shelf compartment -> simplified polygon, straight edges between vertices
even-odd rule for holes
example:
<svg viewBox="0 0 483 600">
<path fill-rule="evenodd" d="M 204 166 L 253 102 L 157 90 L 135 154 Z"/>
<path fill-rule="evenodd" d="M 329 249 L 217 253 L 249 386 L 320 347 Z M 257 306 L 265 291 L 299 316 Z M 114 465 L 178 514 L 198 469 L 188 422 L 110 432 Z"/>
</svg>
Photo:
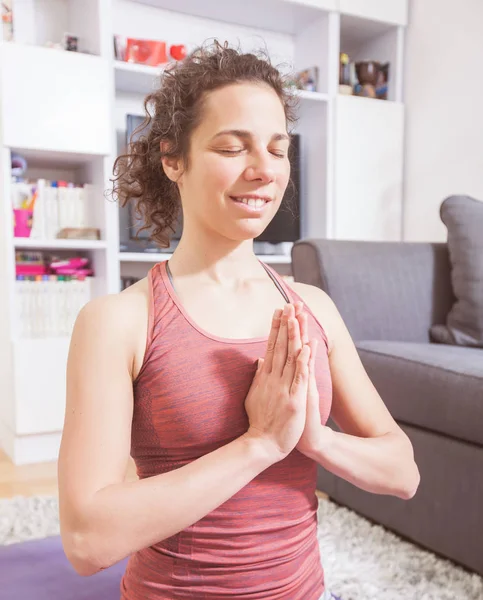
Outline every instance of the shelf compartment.
<svg viewBox="0 0 483 600">
<path fill-rule="evenodd" d="M 26 149 L 16 147 L 10 152 L 18 154 L 25 158 L 27 162 L 27 168 L 22 176 L 27 180 L 33 182 L 42 179 L 49 181 L 64 181 L 73 183 L 78 186 L 86 185 L 83 208 L 84 214 L 81 222 L 64 222 L 63 227 L 79 226 L 99 229 L 101 240 L 106 237 L 108 203 L 104 197 L 105 183 L 107 168 L 110 158 L 103 156 L 80 153 L 67 153 Z M 53 228 L 39 231 L 36 238 L 21 238 L 18 242 L 31 248 L 30 244 L 51 244 L 47 247 L 59 247 L 64 242 L 68 242 L 67 247 L 75 247 L 68 245 L 72 242 L 86 242 L 99 244 L 99 240 L 62 240 L 55 237 L 61 228 L 59 223 L 59 229 Z M 38 236 L 42 236 L 41 240 Z"/>
<path fill-rule="evenodd" d="M 83 53 L 99 55 L 105 50 L 101 36 L 101 21 L 99 17 L 103 0 L 59 0 L 46 2 L 38 0 L 15 0 L 13 8 L 14 26 L 13 38 L 15 43 L 40 47 L 44 47 L 48 43 L 63 44 L 64 34 L 68 32 L 78 37 L 78 53 Z"/>
<path fill-rule="evenodd" d="M 340 51 L 348 54 L 351 62 L 356 62 L 368 60 L 377 61 L 383 64 L 389 63 L 388 100 L 400 101 L 402 98 L 403 28 L 394 24 L 345 14 L 340 16 Z"/>
</svg>

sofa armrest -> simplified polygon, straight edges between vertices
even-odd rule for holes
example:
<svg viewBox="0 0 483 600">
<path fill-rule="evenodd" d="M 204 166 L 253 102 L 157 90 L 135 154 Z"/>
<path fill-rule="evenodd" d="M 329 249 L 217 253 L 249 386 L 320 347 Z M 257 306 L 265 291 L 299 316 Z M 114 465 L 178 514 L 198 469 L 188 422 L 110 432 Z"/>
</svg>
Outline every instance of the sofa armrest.
<svg viewBox="0 0 483 600">
<path fill-rule="evenodd" d="M 292 248 L 292 270 L 295 281 L 314 285 L 324 290 L 334 301 L 354 340 L 381 340 L 430 342 L 429 329 L 433 324 L 444 323 L 454 300 L 451 284 L 449 256 L 446 243 L 348 241 L 320 239 L 304 239 L 296 242 Z"/>
</svg>

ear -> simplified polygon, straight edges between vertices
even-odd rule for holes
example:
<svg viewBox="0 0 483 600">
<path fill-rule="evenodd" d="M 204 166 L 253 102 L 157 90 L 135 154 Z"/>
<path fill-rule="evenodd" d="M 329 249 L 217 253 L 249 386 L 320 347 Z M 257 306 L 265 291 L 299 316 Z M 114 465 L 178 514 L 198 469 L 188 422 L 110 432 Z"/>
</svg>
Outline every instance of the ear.
<svg viewBox="0 0 483 600">
<path fill-rule="evenodd" d="M 183 172 L 182 163 L 181 159 L 173 157 L 162 156 L 161 160 L 164 171 L 168 178 L 172 181 L 177 182 Z M 169 148 L 168 142 L 162 141 L 160 143 L 160 149 L 162 153 L 167 151 L 168 146 Z"/>
</svg>

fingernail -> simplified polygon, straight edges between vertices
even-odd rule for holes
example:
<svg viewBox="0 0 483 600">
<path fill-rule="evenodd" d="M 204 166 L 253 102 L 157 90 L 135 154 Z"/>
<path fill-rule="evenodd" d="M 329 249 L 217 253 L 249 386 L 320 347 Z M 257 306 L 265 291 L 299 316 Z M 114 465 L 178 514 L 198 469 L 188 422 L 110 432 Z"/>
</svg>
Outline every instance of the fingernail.
<svg viewBox="0 0 483 600">
<path fill-rule="evenodd" d="M 289 313 L 289 305 L 285 305 L 283 312 L 284 315 L 288 315 Z"/>
</svg>

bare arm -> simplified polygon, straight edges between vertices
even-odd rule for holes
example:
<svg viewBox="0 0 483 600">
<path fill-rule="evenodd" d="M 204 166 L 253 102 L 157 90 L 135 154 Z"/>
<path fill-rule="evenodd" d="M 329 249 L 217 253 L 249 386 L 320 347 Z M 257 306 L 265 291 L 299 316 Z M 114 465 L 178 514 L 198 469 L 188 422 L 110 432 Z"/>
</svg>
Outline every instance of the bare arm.
<svg viewBox="0 0 483 600">
<path fill-rule="evenodd" d="M 191 525 L 225 502 L 276 460 L 260 442 L 245 435 L 183 467 L 170 472 L 133 482 L 124 482 L 130 451 L 130 439 L 133 410 L 132 381 L 134 358 L 141 339 L 145 339 L 147 324 L 147 304 L 143 294 L 122 294 L 98 299 L 88 304 L 79 314 L 72 337 L 67 370 L 67 405 L 58 468 L 61 535 L 65 552 L 72 565 L 80 575 L 91 575 L 114 564 L 131 554 L 169 537 Z"/>
<path fill-rule="evenodd" d="M 412 499 L 419 485 L 420 475 L 414 459 L 413 447 L 407 435 L 393 418 L 366 372 L 350 334 L 335 304 L 325 292 L 314 286 L 302 286 L 302 290 L 312 309 L 328 333 L 330 350 L 329 355 L 333 392 L 331 417 L 342 431 L 334 431 L 325 427 L 320 439 L 320 445 L 310 456 L 324 468 L 354 485 L 370 493 L 391 495 L 404 499 Z"/>
</svg>

